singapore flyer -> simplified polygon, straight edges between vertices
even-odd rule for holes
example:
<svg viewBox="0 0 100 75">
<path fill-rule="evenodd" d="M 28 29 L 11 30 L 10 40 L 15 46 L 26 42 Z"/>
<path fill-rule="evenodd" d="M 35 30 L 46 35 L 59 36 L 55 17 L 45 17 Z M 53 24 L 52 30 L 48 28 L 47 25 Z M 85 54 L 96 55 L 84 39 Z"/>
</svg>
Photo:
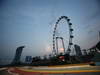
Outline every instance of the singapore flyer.
<svg viewBox="0 0 100 75">
<path fill-rule="evenodd" d="M 72 23 L 71 23 L 69 18 L 66 16 L 63 16 L 59 17 L 54 27 L 53 36 L 53 54 L 57 55 L 58 54 L 61 52 L 64 54 L 67 53 L 69 54 L 71 50 L 71 46 L 73 45 L 72 40 L 74 36 L 73 37 L 73 32 Z"/>
</svg>

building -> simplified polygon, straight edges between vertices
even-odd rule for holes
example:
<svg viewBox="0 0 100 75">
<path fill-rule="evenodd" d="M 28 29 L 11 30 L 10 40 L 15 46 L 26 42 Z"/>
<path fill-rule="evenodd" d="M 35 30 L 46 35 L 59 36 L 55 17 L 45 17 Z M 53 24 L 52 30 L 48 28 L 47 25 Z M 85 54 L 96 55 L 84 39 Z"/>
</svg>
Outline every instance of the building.
<svg viewBox="0 0 100 75">
<path fill-rule="evenodd" d="M 12 64 L 19 64 L 20 62 L 20 60 L 23 48 L 25 47 L 23 46 L 21 46 L 17 48 L 16 51 L 15 56 L 13 60 Z"/>
<path fill-rule="evenodd" d="M 27 63 L 31 63 L 32 61 L 32 56 L 26 56 L 25 61 Z"/>
<path fill-rule="evenodd" d="M 81 56 L 82 54 L 80 46 L 76 45 L 74 45 L 74 46 L 76 53 L 77 56 Z"/>
<path fill-rule="evenodd" d="M 85 49 L 81 50 L 83 51 L 83 55 L 88 55 L 87 50 Z"/>
</svg>

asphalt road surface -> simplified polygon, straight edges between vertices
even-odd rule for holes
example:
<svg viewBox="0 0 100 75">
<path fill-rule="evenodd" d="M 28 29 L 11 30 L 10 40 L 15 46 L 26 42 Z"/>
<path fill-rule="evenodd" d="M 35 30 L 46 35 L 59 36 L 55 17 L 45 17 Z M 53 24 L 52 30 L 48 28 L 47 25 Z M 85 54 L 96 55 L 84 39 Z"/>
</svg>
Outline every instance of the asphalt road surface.
<svg viewBox="0 0 100 75">
<path fill-rule="evenodd" d="M 27 66 L 23 67 L 14 67 L 4 68 L 0 68 L 0 75 L 86 75 L 84 74 L 91 75 L 100 75 L 100 66 L 93 66 L 95 67 L 91 66 L 93 67 L 89 66 L 85 66 L 85 64 L 83 67 L 81 66 L 82 67 L 78 66 L 68 66 L 70 67 L 66 66 L 68 67 L 64 66 L 66 67 L 61 66 L 55 67 L 31 67 Z"/>
<path fill-rule="evenodd" d="M 100 72 L 90 72 L 86 73 L 68 73 L 56 74 L 45 74 L 41 73 L 33 74 L 31 75 L 86 75 L 84 74 L 91 75 L 100 75 Z M 21 74 L 11 74 L 9 73 L 5 70 L 1 71 L 0 70 L 0 75 L 23 75 Z M 28 73 L 27 75 L 29 75 Z"/>
<path fill-rule="evenodd" d="M 0 75 L 12 75 L 10 74 L 5 70 L 1 71 L 0 70 Z"/>
</svg>

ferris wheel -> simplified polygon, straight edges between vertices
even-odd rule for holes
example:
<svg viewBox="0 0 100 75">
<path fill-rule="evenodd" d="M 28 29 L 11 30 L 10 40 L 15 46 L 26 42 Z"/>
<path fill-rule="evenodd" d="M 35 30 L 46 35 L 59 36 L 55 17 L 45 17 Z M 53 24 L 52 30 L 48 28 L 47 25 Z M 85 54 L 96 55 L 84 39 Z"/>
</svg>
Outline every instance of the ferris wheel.
<svg viewBox="0 0 100 75">
<path fill-rule="evenodd" d="M 64 54 L 67 53 L 69 54 L 71 52 L 71 48 L 73 44 L 72 41 L 72 40 L 74 36 L 73 37 L 73 32 L 72 23 L 71 23 L 69 18 L 66 16 L 63 16 L 59 17 L 55 25 L 54 24 L 53 38 L 53 51 L 52 51 L 54 55 L 60 54 L 59 53 L 59 46 L 61 46 L 62 45 L 61 49 L 62 49 Z M 61 45 L 59 45 L 59 44 L 60 44 Z"/>
</svg>

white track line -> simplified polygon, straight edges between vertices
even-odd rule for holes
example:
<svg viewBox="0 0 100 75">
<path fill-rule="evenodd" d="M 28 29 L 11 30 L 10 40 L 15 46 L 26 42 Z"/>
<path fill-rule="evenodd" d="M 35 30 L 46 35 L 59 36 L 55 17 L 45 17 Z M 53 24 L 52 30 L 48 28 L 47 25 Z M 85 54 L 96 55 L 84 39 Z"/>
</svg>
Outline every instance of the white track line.
<svg viewBox="0 0 100 75">
<path fill-rule="evenodd" d="M 15 69 L 12 68 L 7 70 L 9 74 L 14 75 L 20 75 L 17 73 L 13 73 L 10 71 Z"/>
<path fill-rule="evenodd" d="M 8 69 L 6 68 L 0 68 L 0 71 Z"/>
</svg>

